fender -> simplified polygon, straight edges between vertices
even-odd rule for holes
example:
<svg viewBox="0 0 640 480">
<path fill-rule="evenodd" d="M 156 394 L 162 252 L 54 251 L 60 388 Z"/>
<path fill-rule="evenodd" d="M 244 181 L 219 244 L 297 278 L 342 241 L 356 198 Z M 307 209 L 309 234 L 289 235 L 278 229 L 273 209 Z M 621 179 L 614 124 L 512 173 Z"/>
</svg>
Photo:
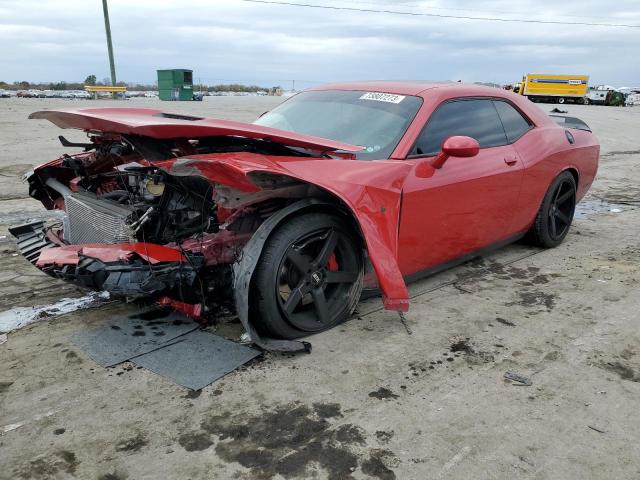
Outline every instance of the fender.
<svg viewBox="0 0 640 480">
<path fill-rule="evenodd" d="M 383 296 L 384 309 L 408 311 L 409 305 L 408 293 L 404 279 L 397 262 L 397 242 L 402 186 L 411 166 L 407 162 L 389 161 L 364 162 L 356 160 L 330 159 L 325 158 L 313 159 L 279 158 L 277 162 L 272 157 L 243 152 L 234 154 L 209 154 L 180 158 L 169 166 L 172 175 L 201 175 L 211 181 L 218 182 L 241 191 L 250 191 L 255 185 L 251 180 L 251 174 L 268 173 L 290 177 L 319 187 L 335 196 L 345 204 L 358 223 L 365 241 L 370 260 L 376 274 Z"/>
</svg>

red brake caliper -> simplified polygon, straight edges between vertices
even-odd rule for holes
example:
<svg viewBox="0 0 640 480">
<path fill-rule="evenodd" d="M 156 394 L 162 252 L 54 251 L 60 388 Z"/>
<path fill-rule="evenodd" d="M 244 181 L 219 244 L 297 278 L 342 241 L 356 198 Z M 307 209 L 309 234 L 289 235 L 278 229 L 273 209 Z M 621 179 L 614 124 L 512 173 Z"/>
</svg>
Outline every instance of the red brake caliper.
<svg viewBox="0 0 640 480">
<path fill-rule="evenodd" d="M 327 269 L 330 271 L 338 271 L 339 267 L 336 257 L 335 253 L 333 253 L 329 258 L 327 264 Z"/>
</svg>

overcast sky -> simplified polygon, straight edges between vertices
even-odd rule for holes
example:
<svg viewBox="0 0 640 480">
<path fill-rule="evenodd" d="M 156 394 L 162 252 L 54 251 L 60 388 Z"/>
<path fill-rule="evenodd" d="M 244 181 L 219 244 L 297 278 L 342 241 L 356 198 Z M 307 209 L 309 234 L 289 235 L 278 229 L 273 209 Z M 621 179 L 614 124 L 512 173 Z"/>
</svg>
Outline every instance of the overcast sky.
<svg viewBox="0 0 640 480">
<path fill-rule="evenodd" d="M 603 83 L 619 86 L 640 86 L 640 28 L 622 28 L 494 22 L 341 11 L 248 3 L 236 0 L 109 0 L 110 13 L 118 81 L 154 83 L 157 68 L 193 68 L 195 79 L 209 84 L 236 82 L 290 88 L 294 78 L 298 89 L 329 81 L 372 79 L 410 79 L 515 82 L 525 73 L 589 73 L 592 85 Z M 0 81 L 81 81 L 91 73 L 102 79 L 109 73 L 101 0 L 0 0 Z M 640 0 L 518 0 L 463 1 L 459 0 L 401 1 L 361 0 L 290 0 L 313 4 L 443 14 L 574 22 L 640 24 Z"/>
</svg>

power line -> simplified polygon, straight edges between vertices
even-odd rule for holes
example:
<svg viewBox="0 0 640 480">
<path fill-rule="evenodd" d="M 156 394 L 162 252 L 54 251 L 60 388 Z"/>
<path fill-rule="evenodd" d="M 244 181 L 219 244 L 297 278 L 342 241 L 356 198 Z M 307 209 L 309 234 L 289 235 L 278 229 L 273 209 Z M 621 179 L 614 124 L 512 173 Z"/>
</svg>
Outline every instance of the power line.
<svg viewBox="0 0 640 480">
<path fill-rule="evenodd" d="M 436 7 L 428 5 L 425 5 L 421 7 L 430 10 L 453 11 L 478 13 L 478 9 L 445 7 Z M 601 15 L 582 15 L 566 13 L 554 13 L 556 17 L 587 18 L 595 18 L 615 21 L 615 19 L 611 17 L 604 17 Z M 526 15 L 526 13 L 519 11 L 506 11 L 504 10 L 499 12 L 493 11 L 487 11 L 481 12 L 481 14 L 488 15 L 499 15 L 503 14 L 510 15 Z M 382 6 L 380 2 L 361 0 L 344 0 L 348 3 Z M 416 4 L 421 2 L 418 1 L 412 2 L 396 2 L 395 3 L 408 8 L 420 7 L 421 6 Z"/>
<path fill-rule="evenodd" d="M 510 19 L 495 17 L 483 17 L 441 14 L 377 9 L 361 8 L 341 6 L 334 6 L 292 2 L 286 1 L 260 0 L 239 0 L 244 2 L 260 4 L 302 7 L 320 9 L 339 11 L 345 11 L 371 13 L 380 13 L 418 17 L 431 17 L 468 20 L 481 21 L 488 21 L 510 23 L 548 24 L 557 25 L 588 26 L 607 27 L 640 28 L 640 25 L 628 24 L 598 23 L 554 21 L 526 19 Z"/>
</svg>

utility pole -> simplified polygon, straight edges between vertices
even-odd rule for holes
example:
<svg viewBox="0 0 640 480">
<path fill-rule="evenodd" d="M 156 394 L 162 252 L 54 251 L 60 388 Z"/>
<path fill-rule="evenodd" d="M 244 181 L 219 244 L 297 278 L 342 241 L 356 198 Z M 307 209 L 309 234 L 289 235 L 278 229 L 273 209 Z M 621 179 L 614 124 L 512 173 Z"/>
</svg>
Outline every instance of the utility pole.
<svg viewBox="0 0 640 480">
<path fill-rule="evenodd" d="M 102 0 L 104 17 L 105 26 L 109 59 L 112 86 L 116 86 L 116 77 L 114 60 L 112 43 L 109 16 L 107 2 L 107 0 Z"/>
</svg>

